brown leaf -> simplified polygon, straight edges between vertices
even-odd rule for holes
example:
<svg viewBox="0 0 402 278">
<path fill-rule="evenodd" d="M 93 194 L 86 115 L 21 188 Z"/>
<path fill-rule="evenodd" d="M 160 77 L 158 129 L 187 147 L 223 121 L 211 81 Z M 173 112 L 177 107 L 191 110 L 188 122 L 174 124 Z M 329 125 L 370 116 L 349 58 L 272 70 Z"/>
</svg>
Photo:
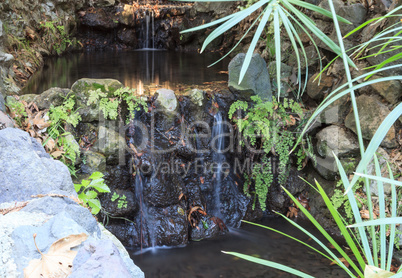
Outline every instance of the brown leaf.
<svg viewBox="0 0 402 278">
<path fill-rule="evenodd" d="M 37 259 L 31 260 L 28 266 L 24 270 L 24 278 L 33 278 L 54 277 L 61 278 L 66 277 L 71 274 L 72 264 L 77 252 L 70 249 L 79 245 L 89 237 L 84 233 L 80 233 L 82 234 L 77 234 L 68 236 L 60 239 L 53 243 L 50 248 L 48 253 L 46 254 L 41 253 L 39 249 L 38 250 L 41 254 L 41 259 Z M 34 239 L 35 241 L 36 234 L 34 234 Z"/>
<path fill-rule="evenodd" d="M 54 157 L 57 158 L 61 156 L 61 155 L 65 153 L 66 152 L 62 151 L 58 150 L 59 151 L 56 151 L 50 154 Z"/>
<path fill-rule="evenodd" d="M 204 177 L 200 177 L 200 180 L 201 184 L 204 184 Z"/>
<path fill-rule="evenodd" d="M 342 257 L 343 258 L 339 258 L 340 261 L 347 267 L 351 266 L 350 265 L 346 260 L 346 259 Z M 334 260 L 329 264 L 332 265 L 336 265 L 339 263 L 335 260 Z"/>
</svg>

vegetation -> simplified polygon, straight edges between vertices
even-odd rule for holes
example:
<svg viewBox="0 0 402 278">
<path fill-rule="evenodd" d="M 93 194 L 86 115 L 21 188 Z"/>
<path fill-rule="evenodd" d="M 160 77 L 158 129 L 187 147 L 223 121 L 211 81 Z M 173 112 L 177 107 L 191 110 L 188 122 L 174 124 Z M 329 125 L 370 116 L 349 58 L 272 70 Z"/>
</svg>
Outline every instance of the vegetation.
<svg viewBox="0 0 402 278">
<path fill-rule="evenodd" d="M 105 92 L 104 87 L 89 91 L 90 95 L 87 104 L 89 105 L 96 104 L 103 113 L 105 119 L 109 119 L 114 120 L 119 116 L 121 121 L 121 112 L 123 102 L 127 107 L 129 113 L 127 117 L 126 122 L 128 122 L 135 117 L 134 113 L 139 110 L 141 105 L 145 109 L 148 107 L 145 101 L 135 95 L 135 89 L 130 88 L 126 87 L 115 90 L 111 95 Z"/>
<path fill-rule="evenodd" d="M 253 168 L 247 176 L 247 181 L 245 184 L 245 192 L 254 196 L 257 194 L 262 209 L 265 210 L 268 188 L 274 180 L 274 174 L 271 169 L 272 161 L 273 157 L 277 157 L 279 161 L 277 173 L 277 179 L 279 184 L 284 185 L 287 179 L 291 162 L 289 152 L 296 141 L 297 137 L 296 132 L 297 130 L 296 123 L 303 119 L 303 111 L 300 105 L 292 99 L 284 99 L 281 103 L 276 101 L 275 99 L 271 102 L 265 102 L 258 96 L 250 97 L 254 102 L 253 106 L 249 107 L 249 103 L 242 101 L 237 101 L 231 105 L 229 112 L 229 118 L 234 119 L 243 139 L 241 143 L 244 145 L 246 142 L 252 149 L 252 153 L 253 157 L 259 157 L 261 163 L 255 163 Z M 239 117 L 240 113 L 235 114 L 238 110 L 246 111 L 245 117 Z M 303 151 L 297 153 L 298 158 L 306 157 Z M 301 166 L 303 159 L 298 159 L 299 166 Z M 254 186 L 250 185 L 254 182 Z"/>
<path fill-rule="evenodd" d="M 258 26 L 255 31 L 254 35 L 245 57 L 240 74 L 239 83 L 242 81 L 249 66 L 255 48 L 260 38 L 263 31 L 268 27 L 268 32 L 273 34 L 275 47 L 276 71 L 277 73 L 281 73 L 281 38 L 284 36 L 280 33 L 283 26 L 287 33 L 296 56 L 298 64 L 298 79 L 301 81 L 301 60 L 299 48 L 303 56 L 306 66 L 306 79 L 308 76 L 308 67 L 307 63 L 308 59 L 301 39 L 299 35 L 298 29 L 304 31 L 316 48 L 318 55 L 320 55 L 316 44 L 312 36 L 318 37 L 325 44 L 336 54 L 341 55 L 342 49 L 327 36 L 303 13 L 298 10 L 295 6 L 319 13 L 330 18 L 334 16 L 329 11 L 312 4 L 298 0 L 260 0 L 245 8 L 225 17 L 200 26 L 182 31 L 181 33 L 191 32 L 201 30 L 218 24 L 222 24 L 211 32 L 205 40 L 201 49 L 201 53 L 215 39 L 255 12 L 262 10 L 255 18 L 252 24 L 244 33 L 242 37 L 230 51 L 224 56 L 219 61 L 231 53 L 242 41 L 258 22 Z M 298 97 L 299 99 L 307 83 L 307 79 L 303 88 L 301 86 L 302 82 L 299 81 Z M 351 24 L 348 20 L 335 15 L 336 19 L 344 23 Z M 281 85 L 280 78 L 280 74 L 276 75 L 276 83 Z M 347 57 L 347 60 L 350 65 L 355 66 L 351 59 Z M 280 90 L 278 90 L 278 102 L 280 95 Z"/>
<path fill-rule="evenodd" d="M 82 201 L 84 205 L 89 206 L 93 215 L 98 214 L 102 207 L 100 202 L 98 198 L 98 194 L 101 193 L 110 192 L 109 187 L 104 183 L 103 174 L 99 172 L 95 172 L 87 179 L 82 180 L 81 184 L 74 184 L 75 189 L 78 194 L 78 198 Z"/>
<path fill-rule="evenodd" d="M 43 33 L 42 37 L 43 45 L 47 46 L 48 50 L 51 52 L 55 51 L 57 55 L 59 55 L 65 52 L 69 46 L 74 46 L 77 42 L 70 39 L 69 35 L 66 31 L 64 25 L 57 21 L 46 21 L 41 23 L 40 27 Z"/>
<path fill-rule="evenodd" d="M 73 137 L 71 133 L 67 131 L 67 126 L 76 127 L 81 118 L 77 110 L 74 110 L 75 104 L 75 96 L 71 96 L 66 98 L 63 104 L 55 107 L 52 104 L 49 111 L 49 116 L 51 123 L 48 133 L 49 137 L 44 143 L 52 156 L 61 161 L 68 167 L 72 175 L 76 174 L 75 164 L 80 152 L 79 145 L 74 142 Z"/>
<path fill-rule="evenodd" d="M 213 22 L 187 31 L 192 31 L 224 23 L 209 34 L 205 41 L 203 48 L 219 35 L 228 30 L 247 16 L 262 7 L 262 11 L 253 23 L 260 22 L 249 49 L 242 69 L 241 80 L 249 64 L 252 53 L 260 35 L 267 23 L 272 22 L 275 32 L 275 42 L 276 66 L 280 66 L 280 27 L 283 26 L 286 30 L 293 47 L 297 54 L 296 41 L 300 40 L 292 24 L 297 25 L 304 30 L 303 24 L 342 58 L 347 82 L 330 93 L 318 107 L 307 123 L 298 139 L 297 143 L 301 142 L 303 136 L 322 111 L 338 99 L 346 95 L 350 95 L 356 126 L 361 158 L 354 175 L 350 180 L 336 155 L 335 157 L 348 203 L 352 211 L 355 224 L 347 226 L 336 208 L 318 182 L 312 187 L 319 192 L 338 227 L 347 242 L 347 247 L 353 255 L 347 253 L 322 227 L 302 204 L 283 187 L 291 199 L 316 227 L 335 249 L 336 253 L 329 249 L 327 245 L 296 223 L 282 215 L 289 222 L 313 239 L 324 251 L 319 250 L 306 243 L 297 240 L 337 264 L 350 277 L 402 277 L 401 267 L 396 274 L 390 272 L 396 232 L 395 225 L 401 222 L 402 218 L 397 217 L 397 201 L 396 186 L 402 186 L 402 182 L 396 181 L 391 168 L 388 163 L 388 178 L 383 178 L 377 157 L 375 153 L 390 128 L 402 113 L 402 103 L 395 107 L 382 123 L 366 148 L 363 140 L 354 91 L 374 83 L 391 80 L 402 80 L 402 76 L 391 76 L 366 81 L 371 76 L 402 65 L 388 65 L 402 57 L 400 52 L 376 66 L 373 70 L 353 79 L 351 76 L 349 66 L 354 64 L 348 56 L 343 44 L 343 40 L 333 2 L 329 0 L 330 14 L 321 10 L 317 7 L 308 3 L 288 0 L 284 1 L 261 0 L 244 10 Z M 330 16 L 333 20 L 339 45 L 329 44 L 326 37 L 316 33 L 312 21 L 290 4 L 294 4 Z M 362 54 L 371 43 L 380 48 L 379 53 L 390 51 L 385 48 L 400 39 L 401 28 L 395 24 L 374 37 L 371 41 L 357 48 L 355 53 Z M 257 263 L 280 269 L 301 277 L 312 277 L 312 276 L 280 264 L 233 252 L 224 252 Z M 360 179 L 363 179 L 366 196 L 368 215 L 368 220 L 363 223 L 358 204 L 359 200 L 354 194 Z M 377 180 L 378 192 L 378 217 L 374 217 L 370 185 L 370 180 Z M 387 217 L 386 208 L 386 198 L 384 192 L 384 183 L 390 184 L 392 188 L 390 204 L 390 213 L 391 217 Z M 373 159 L 375 166 L 375 175 L 367 175 L 367 166 Z M 358 27 L 354 31 L 360 29 L 376 20 L 371 20 Z M 380 21 L 395 15 L 390 14 L 377 20 Z M 276 84 L 280 84 L 280 77 L 278 73 Z M 299 66 L 301 57 L 297 57 Z M 395 50 L 401 47 L 390 47 Z M 394 34 L 391 38 L 386 34 Z M 277 231 L 268 227 L 263 227 L 268 229 Z"/>
<path fill-rule="evenodd" d="M 118 204 L 118 207 L 119 209 L 123 208 L 127 208 L 127 203 L 126 196 L 124 195 L 121 196 L 115 192 L 114 192 L 111 198 L 111 201 L 114 202 L 117 200 Z"/>
</svg>

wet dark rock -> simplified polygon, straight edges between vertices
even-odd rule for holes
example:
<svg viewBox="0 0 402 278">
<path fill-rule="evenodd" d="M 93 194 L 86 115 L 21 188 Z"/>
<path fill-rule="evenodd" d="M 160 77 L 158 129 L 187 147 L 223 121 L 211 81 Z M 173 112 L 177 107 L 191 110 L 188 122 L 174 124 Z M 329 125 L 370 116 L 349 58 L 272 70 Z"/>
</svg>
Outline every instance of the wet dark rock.
<svg viewBox="0 0 402 278">
<path fill-rule="evenodd" d="M 102 207 L 110 216 L 115 217 L 121 217 L 134 215 L 139 209 L 139 205 L 134 193 L 130 190 L 116 189 L 111 191 L 111 193 L 106 194 L 102 195 L 101 200 Z M 114 193 L 118 194 L 121 198 L 125 196 L 125 199 L 117 199 L 113 202 L 111 199 Z M 119 200 L 125 200 L 125 202 L 119 208 Z"/>
<path fill-rule="evenodd" d="M 309 200 L 310 212 L 315 219 L 319 222 L 319 224 L 331 234 L 341 238 L 341 234 L 331 214 L 327 208 L 323 199 L 319 193 L 315 189 L 310 189 L 308 195 Z M 332 197 L 336 183 L 336 181 L 331 181 L 321 177 L 312 167 L 307 167 L 306 172 L 307 177 L 306 179 L 309 183 L 313 184 L 317 181 L 321 186 L 329 197 Z M 305 219 L 305 217 L 300 211 L 299 216 Z"/>
<path fill-rule="evenodd" d="M 30 137 L 29 134 L 21 130 L 12 128 L 7 128 L 0 131 L 0 171 L 3 175 L 0 175 L 0 182 L 2 185 L 3 194 L 0 195 L 0 203 L 5 202 L 30 200 L 32 195 L 54 193 L 70 196 L 71 195 L 76 196 L 72 183 L 70 174 L 67 168 L 62 162 L 54 160 L 47 155 L 44 149 L 35 139 Z"/>
<path fill-rule="evenodd" d="M 132 277 L 129 271 L 126 267 L 121 257 L 117 248 L 111 240 L 101 240 L 97 241 L 93 240 L 87 240 L 79 250 L 73 262 L 73 266 L 72 273 L 68 276 L 73 278 L 90 277 L 117 277 L 128 278 Z"/>
<path fill-rule="evenodd" d="M 156 176 L 146 180 L 144 186 L 144 198 L 146 202 L 153 205 L 159 207 L 166 207 L 175 204 L 179 203 L 179 196 L 182 191 L 183 186 L 182 181 L 180 176 L 175 173 L 168 173 L 164 174 L 159 172 Z M 165 165 L 159 165 L 162 167 L 170 167 L 167 164 Z M 161 168 L 161 171 L 164 171 L 163 168 Z"/>
<path fill-rule="evenodd" d="M 219 225 L 217 224 L 213 221 L 211 216 L 203 216 L 196 227 L 192 227 L 191 232 L 190 239 L 196 241 L 198 241 L 204 239 L 208 239 L 215 238 L 219 236 L 221 232 Z"/>
<path fill-rule="evenodd" d="M 130 222 L 128 222 L 123 225 L 120 223 L 111 223 L 106 226 L 107 229 L 121 241 L 124 246 L 128 246 L 132 247 L 137 246 L 139 247 L 141 242 L 139 228 L 140 230 L 140 225 L 135 225 L 137 224 Z"/>
<path fill-rule="evenodd" d="M 81 18 L 81 24 L 85 26 L 92 27 L 92 28 L 105 31 L 105 30 L 117 28 L 118 24 L 115 19 L 110 16 L 112 15 L 108 13 L 106 9 L 101 8 L 97 8 L 92 10 L 90 11 L 92 12 L 86 12 Z"/>
<path fill-rule="evenodd" d="M 121 42 L 126 45 L 135 47 L 138 44 L 135 30 L 133 29 L 132 29 L 125 28 L 118 31 L 117 36 L 120 41 Z"/>
<path fill-rule="evenodd" d="M 290 204 L 291 206 L 290 198 L 285 192 L 282 187 L 277 184 L 273 184 L 269 187 L 268 192 L 267 201 L 268 207 L 270 211 L 277 211 L 282 213 L 286 213 Z M 299 194 L 306 190 L 308 185 L 301 179 L 302 173 L 295 168 L 289 168 L 289 175 L 286 182 L 284 186 L 293 196 L 298 197 Z"/>
<path fill-rule="evenodd" d="M 183 208 L 179 205 L 173 205 L 163 208 L 150 207 L 149 212 L 155 217 L 151 220 L 152 224 L 150 231 L 153 235 L 155 239 L 155 244 L 160 245 L 174 246 L 188 244 L 188 224 L 186 215 L 183 212 Z"/>
<path fill-rule="evenodd" d="M 253 95 L 257 95 L 264 99 L 271 99 L 272 97 L 270 79 L 266 63 L 259 54 L 253 54 L 250 64 L 246 73 L 241 83 L 239 85 L 239 79 L 241 70 L 246 54 L 240 52 L 229 64 L 229 83 L 228 85 L 232 92 L 237 92 L 239 100 L 240 99 L 248 98 Z"/>
<path fill-rule="evenodd" d="M 357 104 L 357 108 L 359 112 L 359 117 L 362 133 L 363 139 L 371 140 L 377 129 L 386 117 L 390 112 L 390 110 L 374 96 L 360 95 L 356 100 Z M 395 128 L 396 127 L 392 126 L 385 137 L 381 144 L 381 146 L 389 148 L 395 148 L 398 144 L 395 138 Z M 356 133 L 356 127 L 353 112 L 350 112 L 347 116 L 345 120 L 345 125 L 354 132 Z"/>
</svg>

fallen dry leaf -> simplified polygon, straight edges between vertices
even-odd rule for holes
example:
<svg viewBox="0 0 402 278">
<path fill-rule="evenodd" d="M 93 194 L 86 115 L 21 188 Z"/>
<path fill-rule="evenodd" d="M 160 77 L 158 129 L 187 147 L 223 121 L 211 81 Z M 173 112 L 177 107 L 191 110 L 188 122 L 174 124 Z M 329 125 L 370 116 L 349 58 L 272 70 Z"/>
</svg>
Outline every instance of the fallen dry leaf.
<svg viewBox="0 0 402 278">
<path fill-rule="evenodd" d="M 41 259 L 37 259 L 31 260 L 28 266 L 24 270 L 24 278 L 40 278 L 49 277 L 60 278 L 67 277 L 71 272 L 72 267 L 72 263 L 77 253 L 76 251 L 72 251 L 71 248 L 77 246 L 87 239 L 88 236 L 84 233 L 79 234 L 71 235 L 60 239 L 54 242 L 51 246 L 47 254 L 43 254 L 36 245 L 38 250 L 41 255 Z M 35 239 L 36 235 L 34 233 L 34 241 L 36 246 Z"/>
</svg>

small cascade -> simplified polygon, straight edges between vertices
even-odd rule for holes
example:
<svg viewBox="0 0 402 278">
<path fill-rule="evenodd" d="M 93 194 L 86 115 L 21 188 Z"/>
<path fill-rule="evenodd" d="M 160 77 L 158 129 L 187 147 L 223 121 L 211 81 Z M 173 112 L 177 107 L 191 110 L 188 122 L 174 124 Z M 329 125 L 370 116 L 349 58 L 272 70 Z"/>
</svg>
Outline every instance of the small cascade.
<svg viewBox="0 0 402 278">
<path fill-rule="evenodd" d="M 224 138 L 224 125 L 222 121 L 222 117 L 221 112 L 217 112 L 214 117 L 214 122 L 212 130 L 212 140 L 211 145 L 213 153 L 213 161 L 215 164 L 214 170 L 215 182 L 213 183 L 214 189 L 214 196 L 213 213 L 218 217 L 222 218 L 221 207 L 221 203 L 220 196 L 222 184 L 223 168 L 223 164 L 225 160 L 224 149 L 225 149 Z"/>
<path fill-rule="evenodd" d="M 148 10 L 146 11 L 145 12 L 145 32 L 143 36 L 143 42 L 142 49 L 146 50 L 151 49 L 155 49 L 155 22 L 154 18 L 155 18 L 153 10 Z"/>
</svg>

